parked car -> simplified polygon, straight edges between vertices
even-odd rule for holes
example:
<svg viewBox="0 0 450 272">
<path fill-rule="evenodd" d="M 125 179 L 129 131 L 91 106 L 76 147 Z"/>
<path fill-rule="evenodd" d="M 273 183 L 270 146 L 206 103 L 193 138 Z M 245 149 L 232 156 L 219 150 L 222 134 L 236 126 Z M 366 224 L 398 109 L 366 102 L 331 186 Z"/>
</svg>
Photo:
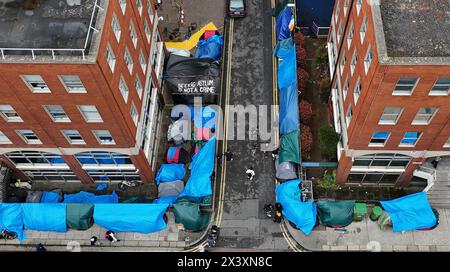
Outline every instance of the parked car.
<svg viewBox="0 0 450 272">
<path fill-rule="evenodd" d="M 228 13 L 229 17 L 245 17 L 246 15 L 246 5 L 245 0 L 229 0 L 228 3 Z"/>
</svg>

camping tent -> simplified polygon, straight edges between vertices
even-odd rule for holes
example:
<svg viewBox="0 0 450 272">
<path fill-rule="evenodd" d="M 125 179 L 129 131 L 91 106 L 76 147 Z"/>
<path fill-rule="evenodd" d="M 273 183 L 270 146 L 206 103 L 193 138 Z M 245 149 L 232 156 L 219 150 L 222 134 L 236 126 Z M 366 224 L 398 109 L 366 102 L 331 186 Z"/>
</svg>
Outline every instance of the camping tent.
<svg viewBox="0 0 450 272">
<path fill-rule="evenodd" d="M 280 163 L 287 162 L 291 162 L 295 163 L 300 164 L 300 158 L 299 137 L 299 132 L 298 130 L 286 134 L 281 136 L 281 142 L 279 154 L 279 161 Z"/>
<path fill-rule="evenodd" d="M 291 85 L 297 85 L 296 55 L 296 51 L 294 43 L 291 37 L 286 40 L 279 42 L 274 50 L 274 54 L 281 59 L 281 61 L 278 66 L 278 79 L 277 84 L 278 82 L 278 88 L 281 90 Z"/>
<path fill-rule="evenodd" d="M 294 27 L 294 18 L 292 13 L 292 9 L 289 7 L 285 7 L 276 17 L 276 35 L 278 40 L 283 40 L 289 38 Z"/>
<path fill-rule="evenodd" d="M 99 203 L 118 203 L 119 201 L 118 196 L 114 190 L 111 195 L 96 195 L 92 193 L 83 191 L 78 192 L 80 193 L 72 194 L 65 194 L 64 197 L 64 203 L 80 204 Z"/>
<path fill-rule="evenodd" d="M 209 58 L 213 60 L 218 60 L 221 58 L 223 42 L 223 36 L 219 35 L 214 35 L 205 40 L 199 40 L 195 54 L 195 58 Z"/>
<path fill-rule="evenodd" d="M 185 140 L 189 139 L 190 125 L 190 120 L 180 119 L 169 125 L 167 136 L 169 142 L 173 142 L 177 145 L 182 144 Z"/>
<path fill-rule="evenodd" d="M 66 221 L 66 205 L 62 203 L 22 203 L 24 229 L 28 230 L 45 231 L 64 232 L 67 230 Z"/>
<path fill-rule="evenodd" d="M 276 178 L 283 180 L 288 180 L 295 179 L 297 178 L 296 169 L 294 164 L 290 162 L 287 162 L 279 163 L 278 158 L 275 162 L 276 174 Z"/>
<path fill-rule="evenodd" d="M 295 131 L 299 129 L 299 119 L 298 100 L 297 85 L 293 84 L 279 91 L 280 102 L 279 111 L 279 115 L 280 133 L 283 135 Z"/>
<path fill-rule="evenodd" d="M 166 159 L 167 163 L 176 163 L 187 164 L 191 162 L 191 157 L 189 153 L 184 148 L 180 147 L 169 147 L 166 153 Z"/>
<path fill-rule="evenodd" d="M 170 182 L 160 183 L 158 187 L 158 197 L 167 196 L 177 196 L 183 191 L 184 187 L 184 183 L 182 180 L 178 180 L 176 181 Z"/>
<path fill-rule="evenodd" d="M 182 198 L 177 200 L 177 201 L 173 206 L 173 210 L 175 218 L 175 223 L 179 224 L 183 224 L 184 228 L 191 231 L 200 231 L 206 229 L 209 223 L 210 219 L 210 214 L 206 212 L 201 211 L 200 207 L 200 203 L 190 199 L 186 198 Z"/>
<path fill-rule="evenodd" d="M 155 181 L 157 185 L 162 182 L 170 182 L 183 179 L 186 171 L 183 164 L 163 164 L 158 171 L 156 176 Z"/>
<path fill-rule="evenodd" d="M 391 218 L 394 232 L 408 231 L 413 230 L 429 228 L 434 227 L 437 223 L 437 219 L 429 203 L 427 196 L 425 192 L 420 192 L 389 201 L 380 201 L 381 205 Z"/>
<path fill-rule="evenodd" d="M 93 220 L 94 204 L 67 204 L 66 207 L 67 215 L 66 221 L 69 228 L 81 230 L 86 230 L 90 228 L 93 224 Z"/>
<path fill-rule="evenodd" d="M 318 201 L 317 204 L 320 224 L 328 226 L 346 226 L 352 223 L 354 211 L 355 201 L 351 201 Z"/>
<path fill-rule="evenodd" d="M 23 231 L 23 217 L 22 204 L 16 203 L 0 203 L 0 226 L 1 230 L 6 229 L 11 232 L 15 232 L 17 235 L 19 240 L 23 241 L 26 237 Z"/>
</svg>

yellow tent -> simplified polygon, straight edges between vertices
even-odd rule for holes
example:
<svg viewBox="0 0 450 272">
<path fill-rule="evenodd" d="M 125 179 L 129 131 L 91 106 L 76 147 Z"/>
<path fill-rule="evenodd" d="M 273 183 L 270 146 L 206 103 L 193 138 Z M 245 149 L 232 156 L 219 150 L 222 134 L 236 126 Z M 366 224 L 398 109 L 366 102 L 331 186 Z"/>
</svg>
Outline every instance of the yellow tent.
<svg viewBox="0 0 450 272">
<path fill-rule="evenodd" d="M 168 47 L 183 50 L 190 50 L 196 46 L 200 38 L 206 30 L 217 30 L 217 27 L 213 24 L 215 23 L 210 22 L 197 32 L 192 35 L 189 39 L 182 42 L 165 42 L 166 47 Z"/>
</svg>

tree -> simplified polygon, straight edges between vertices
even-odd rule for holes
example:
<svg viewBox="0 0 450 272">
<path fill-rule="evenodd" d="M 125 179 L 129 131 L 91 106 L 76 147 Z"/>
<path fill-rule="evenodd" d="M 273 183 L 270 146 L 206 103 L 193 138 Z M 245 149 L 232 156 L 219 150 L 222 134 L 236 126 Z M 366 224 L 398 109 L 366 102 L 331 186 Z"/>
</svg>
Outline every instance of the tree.
<svg viewBox="0 0 450 272">
<path fill-rule="evenodd" d="M 319 89 L 321 100 L 324 103 L 328 103 L 331 91 L 331 82 L 329 78 L 327 77 L 323 79 L 322 79 L 319 86 Z"/>
<path fill-rule="evenodd" d="M 305 124 L 309 124 L 310 121 L 312 116 L 312 104 L 304 100 L 301 100 L 299 104 L 299 108 L 300 118 L 301 123 Z"/>
<path fill-rule="evenodd" d="M 321 155 L 328 159 L 333 159 L 337 158 L 337 145 L 339 141 L 340 137 L 340 135 L 339 134 L 335 132 L 334 128 L 330 126 L 324 126 L 319 129 L 319 144 Z"/>
<path fill-rule="evenodd" d="M 294 35 L 294 42 L 297 47 L 303 47 L 304 43 L 305 43 L 305 39 L 304 35 L 300 32 L 295 32 Z"/>
<path fill-rule="evenodd" d="M 307 57 L 306 50 L 302 47 L 297 47 L 296 50 L 297 66 L 300 67 L 305 67 L 306 65 L 306 61 Z"/>
<path fill-rule="evenodd" d="M 306 87 L 308 79 L 309 81 L 309 76 L 308 72 L 304 69 L 299 67 L 297 70 L 297 74 L 298 88 L 300 90 L 304 90 Z"/>
<path fill-rule="evenodd" d="M 316 49 L 317 62 L 320 63 L 326 63 L 328 60 L 328 52 L 326 47 L 325 46 L 321 46 Z"/>
<path fill-rule="evenodd" d="M 301 149 L 302 155 L 306 156 L 304 157 L 309 157 L 312 149 L 313 143 L 313 136 L 310 127 L 306 125 L 301 124 L 300 126 L 301 132 Z"/>
</svg>

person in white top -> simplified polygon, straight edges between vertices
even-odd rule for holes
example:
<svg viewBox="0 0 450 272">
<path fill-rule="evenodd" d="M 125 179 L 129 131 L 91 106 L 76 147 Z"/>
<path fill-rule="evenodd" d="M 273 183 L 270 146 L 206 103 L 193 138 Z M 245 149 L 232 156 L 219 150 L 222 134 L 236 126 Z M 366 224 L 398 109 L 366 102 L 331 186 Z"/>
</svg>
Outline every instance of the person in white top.
<svg viewBox="0 0 450 272">
<path fill-rule="evenodd" d="M 247 177 L 248 177 L 250 181 L 252 180 L 255 175 L 255 171 L 254 171 L 252 166 L 246 170 Z"/>
</svg>

